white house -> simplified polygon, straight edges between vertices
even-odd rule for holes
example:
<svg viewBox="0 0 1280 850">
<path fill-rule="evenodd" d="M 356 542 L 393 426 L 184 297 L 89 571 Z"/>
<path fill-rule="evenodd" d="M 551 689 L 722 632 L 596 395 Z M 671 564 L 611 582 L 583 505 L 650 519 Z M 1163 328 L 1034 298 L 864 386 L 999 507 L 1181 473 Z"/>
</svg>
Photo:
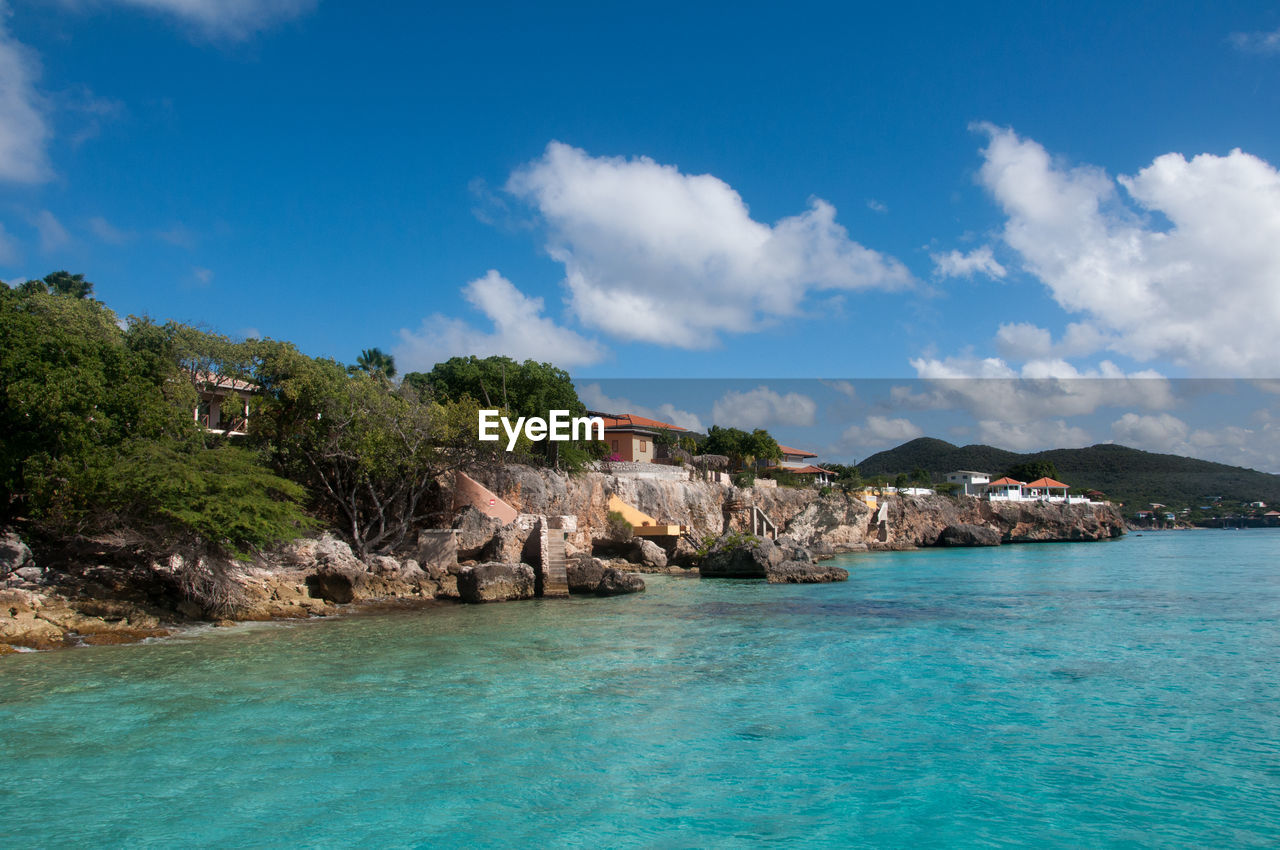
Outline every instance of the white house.
<svg viewBox="0 0 1280 850">
<path fill-rule="evenodd" d="M 1023 482 L 1007 477 L 1003 477 L 988 484 L 984 492 L 989 501 L 1023 501 Z"/>
<path fill-rule="evenodd" d="M 197 379 L 197 404 L 193 411 L 193 417 L 198 424 L 211 433 L 241 436 L 247 433 L 250 408 L 248 399 L 259 391 L 256 385 L 245 381 L 218 375 L 202 374 Z"/>
<path fill-rule="evenodd" d="M 962 470 L 946 474 L 946 482 L 960 485 L 963 495 L 978 496 L 984 492 L 986 487 L 990 482 L 990 475 L 983 472 Z"/>
<path fill-rule="evenodd" d="M 1064 502 L 1070 504 L 1088 504 L 1092 501 L 1086 496 L 1068 496 L 1069 485 L 1047 477 L 1041 478 L 1029 483 L 1020 482 L 1008 477 L 1004 477 L 988 484 L 986 488 L 986 498 L 991 501 L 1021 501 Z"/>
</svg>

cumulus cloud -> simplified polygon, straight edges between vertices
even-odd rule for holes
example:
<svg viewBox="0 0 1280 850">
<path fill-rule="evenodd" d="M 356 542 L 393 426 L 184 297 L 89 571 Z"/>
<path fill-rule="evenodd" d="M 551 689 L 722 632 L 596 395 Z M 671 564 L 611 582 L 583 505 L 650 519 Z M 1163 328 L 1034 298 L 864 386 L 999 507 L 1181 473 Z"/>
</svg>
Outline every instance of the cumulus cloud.
<svg viewBox="0 0 1280 850">
<path fill-rule="evenodd" d="M 1111 424 L 1112 432 L 1117 442 L 1128 446 L 1153 451 L 1187 455 L 1189 447 L 1187 441 L 1190 431 L 1189 426 L 1182 420 L 1170 414 L 1144 415 L 1128 412 Z"/>
<path fill-rule="evenodd" d="M 7 27 L 8 7 L 4 0 L 0 0 L 0 181 L 31 183 L 43 181 L 51 177 L 51 169 L 47 158 L 46 145 L 50 132 L 44 116 L 43 101 L 35 86 L 40 73 L 39 61 L 34 53 L 11 37 Z"/>
<path fill-rule="evenodd" d="M 1008 271 L 995 258 L 991 246 L 982 246 L 966 254 L 956 250 L 943 253 L 932 253 L 931 257 L 934 263 L 934 276 L 940 278 L 971 278 L 977 273 L 996 279 L 1003 279 Z"/>
<path fill-rule="evenodd" d="M 134 234 L 122 230 L 116 227 L 100 215 L 89 218 L 88 224 L 90 232 L 102 242 L 112 245 L 123 245 L 132 240 Z"/>
<path fill-rule="evenodd" d="M 1172 407 L 1175 401 L 1170 381 L 1151 369 L 1128 374 L 1110 361 L 1104 361 L 1095 369 L 1080 370 L 1061 358 L 1033 359 L 1016 369 L 1000 358 L 974 358 L 952 357 L 943 359 L 914 359 L 910 361 L 920 378 L 929 383 L 926 392 L 914 393 L 908 388 L 894 388 L 890 395 L 896 403 L 921 409 L 964 409 L 980 420 L 997 420 L 1014 423 L 1028 423 L 1049 418 L 1090 414 L 1102 407 L 1122 406 L 1156 410 Z"/>
<path fill-rule="evenodd" d="M 744 429 L 765 428 L 771 426 L 808 426 L 814 424 L 817 406 L 811 398 L 803 394 L 794 392 L 781 394 L 763 385 L 746 392 L 728 391 L 713 404 L 712 419 L 718 425 Z"/>
<path fill-rule="evenodd" d="M 655 408 L 637 404 L 626 398 L 611 397 L 605 394 L 598 383 L 592 383 L 578 389 L 579 399 L 590 409 L 606 413 L 621 414 L 632 414 L 669 423 L 692 431 L 701 432 L 705 430 L 700 418 L 693 412 L 676 408 L 672 403 L 665 403 Z"/>
<path fill-rule="evenodd" d="M 70 235 L 55 215 L 46 209 L 32 216 L 31 223 L 36 229 L 39 236 L 41 250 L 46 253 L 56 251 L 70 242 Z"/>
<path fill-rule="evenodd" d="M 842 441 L 846 446 L 868 448 L 902 443 L 924 435 L 923 430 L 906 418 L 892 418 L 876 415 L 866 417 L 863 425 L 852 425 L 843 432 Z"/>
<path fill-rule="evenodd" d="M 1241 32 L 1233 33 L 1230 37 L 1231 43 L 1238 49 L 1244 52 L 1263 54 L 1280 54 L 1280 29 L 1268 32 Z"/>
<path fill-rule="evenodd" d="M 137 9 L 171 19 L 190 27 L 205 37 L 230 40 L 241 40 L 309 12 L 316 6 L 316 0 L 63 0 L 63 5 L 74 7 L 113 5 Z"/>
<path fill-rule="evenodd" d="M 978 438 L 981 443 L 1020 452 L 1058 448 L 1077 448 L 1089 445 L 1093 442 L 1088 432 L 1081 427 L 1068 425 L 1063 419 L 1011 422 L 1001 420 L 981 420 L 978 424 Z"/>
<path fill-rule="evenodd" d="M 1166 358 L 1198 375 L 1274 376 L 1280 345 L 1274 334 L 1241 332 L 1243 328 L 1272 327 L 1280 320 L 1280 174 L 1269 163 L 1236 149 L 1224 156 L 1203 153 L 1188 160 L 1176 153 L 1162 155 L 1135 175 L 1113 179 L 1100 169 L 1088 166 L 1068 167 L 1053 161 L 1043 147 L 1006 129 L 983 124 L 988 140 L 979 179 L 1006 212 L 1003 241 L 1019 255 L 1025 268 L 1040 279 L 1063 309 L 1084 315 L 1096 335 L 1107 335 L 1109 348 L 1143 361 Z M 1165 230 L 1155 222 L 1170 222 Z"/>
<path fill-rule="evenodd" d="M 1116 442 L 1132 447 L 1155 452 L 1189 456 L 1271 472 L 1280 471 L 1280 429 L 1269 410 L 1263 409 L 1255 412 L 1250 423 L 1194 428 L 1173 415 L 1142 415 L 1127 413 L 1112 423 L 1112 433 Z"/>
<path fill-rule="evenodd" d="M 800 315 L 807 296 L 816 291 L 906 287 L 913 279 L 901 262 L 856 243 L 835 220 L 835 208 L 821 199 L 812 198 L 808 209 L 770 225 L 753 219 L 745 202 L 730 185 L 711 175 L 688 175 L 648 158 L 592 157 L 580 149 L 552 141 L 542 157 L 515 171 L 506 185 L 507 191 L 532 205 L 547 227 L 549 255 L 564 265 L 572 309 L 583 323 L 620 338 L 693 349 L 714 345 L 720 332 L 750 332 L 773 318 Z"/>
<path fill-rule="evenodd" d="M 1111 338 L 1092 325 L 1085 323 L 1070 323 L 1061 338 L 1055 342 L 1047 329 L 1025 322 L 1001 324 L 995 337 L 996 347 L 1002 357 L 1017 361 L 1075 357 L 1092 354 L 1105 348 L 1110 344 Z"/>
<path fill-rule="evenodd" d="M 605 356 L 606 350 L 595 341 L 587 339 L 543 315 L 544 299 L 525 295 L 495 270 L 490 270 L 486 275 L 470 282 L 462 289 L 465 299 L 492 323 L 492 331 L 478 329 L 462 320 L 436 314 L 425 319 L 418 331 L 400 330 L 401 343 L 395 350 L 396 358 L 402 366 L 401 371 L 428 370 L 434 365 L 453 356 L 466 355 L 486 356 L 505 355 L 517 360 L 531 359 L 550 362 L 562 368 L 570 368 L 597 362 Z"/>
</svg>

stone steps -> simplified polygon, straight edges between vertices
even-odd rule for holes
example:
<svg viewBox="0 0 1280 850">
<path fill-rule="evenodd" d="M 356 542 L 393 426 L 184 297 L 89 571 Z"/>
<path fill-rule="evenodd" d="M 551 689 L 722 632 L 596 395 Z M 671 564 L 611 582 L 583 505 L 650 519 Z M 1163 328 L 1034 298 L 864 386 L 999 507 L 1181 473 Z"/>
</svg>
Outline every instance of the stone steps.
<svg viewBox="0 0 1280 850">
<path fill-rule="evenodd" d="M 548 533 L 547 546 L 547 562 L 545 566 L 543 594 L 544 598 L 569 597 L 567 578 L 567 558 L 563 533 L 556 529 L 549 529 Z"/>
</svg>

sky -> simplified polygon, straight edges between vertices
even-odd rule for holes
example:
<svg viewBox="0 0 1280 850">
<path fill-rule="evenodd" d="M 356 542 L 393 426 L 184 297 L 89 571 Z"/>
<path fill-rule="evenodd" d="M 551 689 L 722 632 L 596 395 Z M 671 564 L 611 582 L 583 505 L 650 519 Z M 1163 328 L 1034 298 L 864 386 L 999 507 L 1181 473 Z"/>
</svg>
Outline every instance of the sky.
<svg viewBox="0 0 1280 850">
<path fill-rule="evenodd" d="M 770 427 L 784 440 L 846 462 L 919 434 L 1022 450 L 1116 442 L 1280 472 L 1280 62 L 1280 7 L 1265 3 L 711 4 L 374 4 L 321 0 L 0 0 L 0 278 L 11 283 L 61 269 L 84 273 L 116 313 L 192 322 L 232 336 L 289 339 L 307 353 L 351 362 L 369 346 L 393 352 L 402 374 L 462 353 L 551 361 L 571 372 L 585 399 L 661 412 L 675 422 Z"/>
</svg>

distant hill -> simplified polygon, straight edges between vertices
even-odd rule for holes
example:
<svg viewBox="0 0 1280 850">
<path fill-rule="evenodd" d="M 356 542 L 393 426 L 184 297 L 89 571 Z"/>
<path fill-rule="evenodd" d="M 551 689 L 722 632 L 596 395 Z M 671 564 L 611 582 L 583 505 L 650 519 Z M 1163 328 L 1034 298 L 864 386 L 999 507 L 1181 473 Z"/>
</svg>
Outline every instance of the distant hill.
<svg viewBox="0 0 1280 850">
<path fill-rule="evenodd" d="M 1134 505 L 1156 502 L 1172 505 L 1198 505 L 1217 495 L 1229 501 L 1280 503 L 1280 475 L 1173 455 L 1152 453 L 1113 444 L 1102 444 L 1080 449 L 1061 449 L 1021 454 L 985 445 L 958 446 L 934 438 L 919 438 L 867 458 L 857 465 L 864 477 L 909 473 L 921 467 L 938 479 L 955 470 L 975 470 L 999 475 L 1021 462 L 1046 460 L 1054 463 L 1062 480 L 1077 489 L 1097 489 L 1115 500 Z"/>
</svg>

